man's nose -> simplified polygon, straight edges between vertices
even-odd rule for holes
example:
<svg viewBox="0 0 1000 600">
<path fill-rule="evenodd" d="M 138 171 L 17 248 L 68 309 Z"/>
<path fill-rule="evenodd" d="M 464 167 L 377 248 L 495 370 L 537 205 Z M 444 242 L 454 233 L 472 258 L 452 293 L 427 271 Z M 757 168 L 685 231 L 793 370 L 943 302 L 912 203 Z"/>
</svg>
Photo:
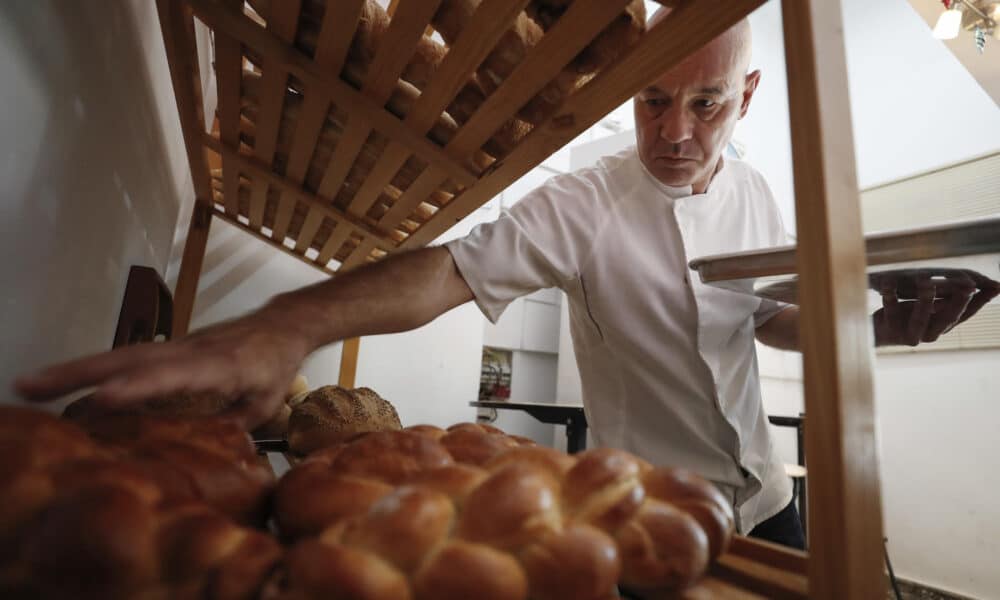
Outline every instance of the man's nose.
<svg viewBox="0 0 1000 600">
<path fill-rule="evenodd" d="M 661 115 L 659 119 L 660 123 L 660 137 L 670 143 L 677 144 L 686 141 L 692 137 L 693 133 L 693 124 L 688 112 L 676 104 L 667 108 Z"/>
</svg>

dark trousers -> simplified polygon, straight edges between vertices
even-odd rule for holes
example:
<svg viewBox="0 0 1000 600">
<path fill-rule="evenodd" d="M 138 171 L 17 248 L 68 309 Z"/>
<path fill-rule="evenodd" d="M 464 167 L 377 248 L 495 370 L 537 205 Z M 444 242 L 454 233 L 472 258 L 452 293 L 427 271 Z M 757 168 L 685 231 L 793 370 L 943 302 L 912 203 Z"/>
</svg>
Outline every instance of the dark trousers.
<svg viewBox="0 0 1000 600">
<path fill-rule="evenodd" d="M 750 531 L 749 536 L 801 550 L 805 550 L 805 538 L 796 504 L 794 499 L 780 512 L 759 524 Z"/>
</svg>

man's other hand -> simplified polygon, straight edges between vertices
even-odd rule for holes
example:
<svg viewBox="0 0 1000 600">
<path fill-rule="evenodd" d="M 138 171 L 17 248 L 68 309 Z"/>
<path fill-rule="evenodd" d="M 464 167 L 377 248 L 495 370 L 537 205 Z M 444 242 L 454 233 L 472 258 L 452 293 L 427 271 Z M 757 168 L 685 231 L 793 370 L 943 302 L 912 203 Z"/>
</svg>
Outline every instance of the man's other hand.
<svg viewBox="0 0 1000 600">
<path fill-rule="evenodd" d="M 881 296 L 883 306 L 873 316 L 876 346 L 895 345 L 915 346 L 921 343 L 933 342 L 959 324 L 970 318 L 1000 293 L 1000 283 L 974 271 L 962 269 L 902 269 L 872 274 L 870 278 L 872 286 Z"/>
</svg>

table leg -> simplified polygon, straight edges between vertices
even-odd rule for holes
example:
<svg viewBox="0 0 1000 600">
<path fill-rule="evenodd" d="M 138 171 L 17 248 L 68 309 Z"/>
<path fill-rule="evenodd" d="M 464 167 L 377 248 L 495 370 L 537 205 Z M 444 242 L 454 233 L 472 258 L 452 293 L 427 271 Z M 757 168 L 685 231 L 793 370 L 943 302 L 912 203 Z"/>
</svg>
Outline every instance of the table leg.
<svg viewBox="0 0 1000 600">
<path fill-rule="evenodd" d="M 571 417 L 567 421 L 566 427 L 567 443 L 567 452 L 571 454 L 579 452 L 586 449 L 586 437 L 587 427 L 586 422 L 581 423 L 579 420 Z"/>
</svg>

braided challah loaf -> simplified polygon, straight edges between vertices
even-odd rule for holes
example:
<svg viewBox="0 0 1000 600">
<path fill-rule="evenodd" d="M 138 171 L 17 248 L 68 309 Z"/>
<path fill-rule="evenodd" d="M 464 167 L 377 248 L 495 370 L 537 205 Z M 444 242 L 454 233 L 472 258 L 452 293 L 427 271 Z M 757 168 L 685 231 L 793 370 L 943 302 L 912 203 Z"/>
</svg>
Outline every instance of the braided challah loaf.
<svg viewBox="0 0 1000 600">
<path fill-rule="evenodd" d="M 114 455 L 140 462 L 162 477 L 170 477 L 175 486 L 193 489 L 197 497 L 216 509 L 244 524 L 260 524 L 266 521 L 269 495 L 274 483 L 273 472 L 259 460 L 246 432 L 233 423 L 213 418 L 177 418 L 115 413 L 105 414 L 95 412 L 77 415 L 73 420 Z"/>
<path fill-rule="evenodd" d="M 444 430 L 428 426 L 363 435 L 310 455 L 279 482 L 275 500 L 275 517 L 282 534 L 296 543 L 286 558 L 283 585 L 288 598 L 414 599 L 562 599 L 593 600 L 610 597 L 617 583 L 642 593 L 656 593 L 688 586 L 706 570 L 709 560 L 725 550 L 733 528 L 732 510 L 720 493 L 710 484 L 685 471 L 655 468 L 626 452 L 599 448 L 575 456 L 517 441 L 493 429 L 467 423 Z"/>
<path fill-rule="evenodd" d="M 187 430 L 174 424 L 168 436 L 155 425 L 133 423 L 128 434 L 150 435 L 133 446 L 107 446 L 91 438 L 73 424 L 34 410 L 5 406 L 0 411 L 0 596 L 7 598 L 82 598 L 86 599 L 187 598 L 249 599 L 257 597 L 282 553 L 279 543 L 266 534 L 240 527 L 202 501 L 207 485 L 228 487 L 216 501 L 229 502 L 232 483 L 198 478 L 202 475 L 222 478 L 213 468 L 194 476 L 192 464 L 176 468 L 172 460 L 193 460 L 226 454 L 207 452 L 192 457 L 182 453 L 176 457 L 147 453 L 161 443 L 170 447 L 172 436 L 188 435 L 200 441 L 190 447 L 207 446 L 207 426 L 198 423 Z M 102 433 L 111 438 L 128 437 L 104 423 Z M 225 427 L 215 431 L 226 439 Z"/>
</svg>

